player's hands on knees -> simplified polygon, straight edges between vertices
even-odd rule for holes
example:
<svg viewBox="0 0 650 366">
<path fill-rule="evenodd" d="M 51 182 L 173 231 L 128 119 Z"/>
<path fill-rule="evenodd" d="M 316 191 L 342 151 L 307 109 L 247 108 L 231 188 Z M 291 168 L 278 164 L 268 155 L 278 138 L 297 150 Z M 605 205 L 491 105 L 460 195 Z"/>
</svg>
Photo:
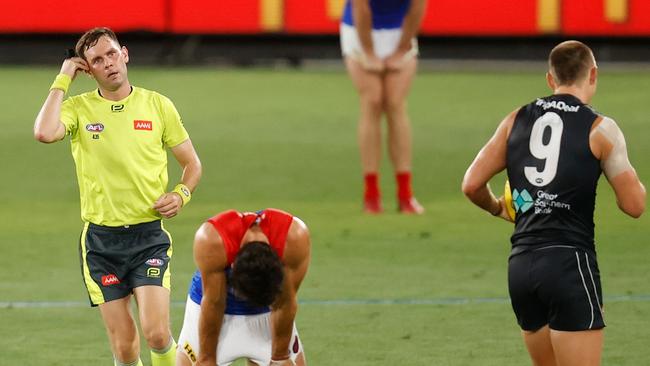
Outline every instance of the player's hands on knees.
<svg viewBox="0 0 650 366">
<path fill-rule="evenodd" d="M 61 74 L 65 74 L 69 76 L 74 79 L 76 75 L 80 70 L 83 72 L 89 72 L 89 67 L 86 61 L 79 57 L 73 57 L 65 60 L 62 65 L 60 72 Z"/>
<path fill-rule="evenodd" d="M 378 58 L 374 53 L 362 52 L 358 57 L 358 61 L 359 61 L 363 69 L 370 72 L 376 72 L 378 73 L 384 71 L 384 64 L 381 59 Z"/>
<path fill-rule="evenodd" d="M 268 366 L 294 366 L 296 365 L 294 361 L 292 359 L 288 358 L 287 359 L 281 360 L 271 360 L 270 365 Z"/>
<path fill-rule="evenodd" d="M 183 204 L 182 199 L 178 193 L 174 192 L 169 192 L 162 195 L 153 205 L 153 209 L 157 211 L 165 218 L 171 218 L 177 215 L 181 208 Z"/>
<path fill-rule="evenodd" d="M 212 361 L 208 362 L 207 361 L 203 361 L 199 359 L 195 365 L 196 366 L 217 366 L 216 362 Z"/>
<path fill-rule="evenodd" d="M 203 356 L 199 355 L 198 359 L 194 365 L 197 366 L 217 366 L 216 355 L 210 356 Z"/>
<path fill-rule="evenodd" d="M 401 69 L 411 60 L 417 55 L 417 51 L 412 47 L 408 49 L 397 49 L 395 52 L 385 59 L 385 67 L 390 71 L 398 71 Z"/>
</svg>

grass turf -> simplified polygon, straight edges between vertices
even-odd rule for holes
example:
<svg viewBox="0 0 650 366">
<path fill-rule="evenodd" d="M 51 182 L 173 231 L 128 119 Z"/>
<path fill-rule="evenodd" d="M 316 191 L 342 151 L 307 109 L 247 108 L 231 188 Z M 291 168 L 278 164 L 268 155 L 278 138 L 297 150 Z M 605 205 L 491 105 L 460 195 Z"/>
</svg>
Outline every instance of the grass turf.
<svg viewBox="0 0 650 366">
<path fill-rule="evenodd" d="M 547 92 L 542 73 L 492 72 L 422 72 L 415 81 L 409 102 L 414 132 L 414 190 L 428 212 L 419 218 L 395 214 L 394 183 L 387 159 L 383 164 L 381 180 L 387 214 L 375 217 L 360 214 L 361 185 L 356 140 L 357 101 L 350 82 L 342 72 L 142 68 L 136 65 L 130 68 L 132 83 L 169 95 L 179 110 L 205 167 L 204 177 L 190 205 L 177 217 L 165 223 L 174 236 L 172 331 L 178 336 L 188 281 L 194 269 L 190 247 L 194 230 L 206 218 L 223 209 L 251 210 L 276 206 L 299 215 L 310 227 L 313 239 L 312 265 L 300 292 L 302 304 L 297 322 L 311 365 L 371 365 L 384 364 L 435 365 L 521 365 L 529 362 L 507 301 L 506 266 L 511 226 L 491 218 L 468 203 L 459 190 L 465 168 L 502 118 L 513 109 Z M 67 141 L 48 146 L 33 141 L 31 127 L 57 69 L 50 68 L 0 67 L 3 86 L 0 150 L 2 165 L 0 225 L 0 302 L 87 301 L 78 265 L 77 242 L 81 227 L 76 179 Z M 647 216 L 635 221 L 618 212 L 611 189 L 602 179 L 596 211 L 596 239 L 605 296 L 607 328 L 603 363 L 607 365 L 638 365 L 650 362 L 645 340 L 650 339 L 650 330 L 642 326 L 650 316 L 650 303 L 641 296 L 650 294 L 647 270 L 649 225 Z M 110 364 L 110 352 L 97 310 L 83 307 L 6 308 L 0 308 L 0 348 L 4 364 L 41 365 Z M 626 135 L 631 159 L 642 178 L 650 176 L 650 130 L 644 106 L 650 95 L 650 72 L 611 72 L 601 67 L 600 91 L 593 103 L 600 111 L 616 119 Z M 459 299 L 496 299 L 492 302 L 409 304 L 409 300 Z M 81 76 L 73 85 L 72 94 L 93 88 L 92 82 Z M 607 302 L 608 295 L 632 295 L 632 301 Z M 171 157 L 170 182 L 180 173 Z M 497 177 L 494 187 L 502 187 L 503 177 Z M 383 300 L 397 300 L 392 304 L 377 304 Z"/>
</svg>

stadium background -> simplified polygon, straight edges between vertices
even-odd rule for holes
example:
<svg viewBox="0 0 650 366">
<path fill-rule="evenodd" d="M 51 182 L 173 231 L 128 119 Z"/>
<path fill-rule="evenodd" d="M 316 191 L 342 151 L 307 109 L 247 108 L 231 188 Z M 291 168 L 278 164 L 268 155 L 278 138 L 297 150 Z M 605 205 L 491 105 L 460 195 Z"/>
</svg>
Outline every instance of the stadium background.
<svg viewBox="0 0 650 366">
<path fill-rule="evenodd" d="M 355 132 L 357 113 L 356 96 L 340 62 L 336 35 L 342 0 L 116 1 L 105 3 L 64 1 L 7 2 L 0 14 L 0 91 L 2 177 L 0 190 L 0 365 L 110 365 L 110 355 L 98 312 L 87 307 L 78 267 L 76 244 L 80 230 L 77 186 L 68 141 L 50 146 L 36 143 L 31 136 L 32 122 L 60 65 L 64 48 L 72 47 L 80 32 L 101 24 L 114 28 L 131 54 L 130 78 L 133 83 L 166 94 L 177 104 L 204 164 L 205 175 L 194 199 L 181 215 L 166 224 L 174 236 L 172 331 L 179 334 L 186 288 L 193 269 L 191 246 L 192 234 L 201 221 L 224 208 L 252 210 L 273 205 L 300 215 L 311 227 L 314 244 L 312 266 L 300 294 L 299 327 L 311 365 L 520 365 L 529 362 L 507 300 L 506 265 L 510 225 L 490 218 L 466 202 L 458 187 L 466 166 L 506 113 L 546 92 L 543 61 L 550 47 L 559 40 L 576 37 L 592 45 L 601 63 L 600 91 L 593 103 L 597 109 L 616 118 L 626 134 L 631 158 L 643 180 L 650 176 L 650 128 L 645 107 L 650 97 L 650 3 L 642 0 L 429 1 L 420 39 L 423 65 L 411 92 L 410 109 L 415 131 L 414 152 L 415 190 L 428 212 L 419 218 L 395 214 L 389 165 L 384 161 L 382 183 L 387 213 L 376 218 L 360 215 L 360 183 Z M 641 365 L 649 363 L 650 288 L 648 270 L 650 222 L 646 216 L 632 221 L 617 210 L 611 189 L 601 180 L 596 213 L 597 239 L 605 295 L 607 328 L 603 365 Z M 78 94 L 93 87 L 92 81 L 80 76 L 70 91 Z M 179 176 L 172 162 L 170 176 Z"/>
</svg>

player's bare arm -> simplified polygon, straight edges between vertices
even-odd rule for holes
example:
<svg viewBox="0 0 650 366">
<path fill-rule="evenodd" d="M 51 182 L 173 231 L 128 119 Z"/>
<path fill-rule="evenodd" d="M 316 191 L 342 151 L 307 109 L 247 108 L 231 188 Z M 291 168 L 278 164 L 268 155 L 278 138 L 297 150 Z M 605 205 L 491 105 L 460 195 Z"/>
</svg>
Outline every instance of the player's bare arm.
<svg viewBox="0 0 650 366">
<path fill-rule="evenodd" d="M 216 229 L 209 223 L 204 223 L 196 233 L 194 243 L 194 258 L 202 277 L 203 289 L 203 295 L 201 303 L 201 312 L 199 320 L 199 332 L 200 354 L 198 355 L 197 366 L 216 366 L 216 350 L 226 304 L 226 280 L 225 269 L 227 261 L 225 251 L 220 237 Z"/>
<path fill-rule="evenodd" d="M 293 222 L 288 233 L 287 242 L 283 258 L 284 264 L 284 279 L 282 292 L 274 303 L 272 313 L 272 327 L 273 331 L 272 335 L 273 339 L 272 346 L 272 360 L 279 361 L 283 361 L 289 358 L 289 347 L 296 313 L 298 308 L 297 297 L 297 292 L 307 272 L 310 259 L 310 251 L 311 245 L 307 226 L 299 219 L 294 217 Z M 275 363 L 280 365 L 283 363 Z"/>
<path fill-rule="evenodd" d="M 509 217 L 506 209 L 504 197 L 497 198 L 490 189 L 488 183 L 491 178 L 506 168 L 506 161 L 507 141 L 515 119 L 518 109 L 508 114 L 499 125 L 495 133 L 478 154 L 466 172 L 462 184 L 462 191 L 473 203 L 495 216 L 498 216 L 508 221 L 512 221 Z"/>
<path fill-rule="evenodd" d="M 426 0 L 412 0 L 402 26 L 402 32 L 398 46 L 394 53 L 388 57 L 385 61 L 386 68 L 390 70 L 399 70 L 408 61 L 417 56 L 417 51 L 413 48 L 412 39 L 416 36 L 422 22 L 426 5 Z"/>
<path fill-rule="evenodd" d="M 383 62 L 376 56 L 372 39 L 372 15 L 370 7 L 369 0 L 352 0 L 352 8 L 354 23 L 363 52 L 361 54 L 354 57 L 366 71 L 375 72 L 381 72 L 383 69 Z"/>
<path fill-rule="evenodd" d="M 641 216 L 645 210 L 646 195 L 646 191 L 635 170 L 629 161 L 625 139 L 623 133 L 613 119 L 605 117 L 595 121 L 590 134 L 590 146 L 594 156 L 601 161 L 601 167 L 616 195 L 618 205 L 621 210 L 632 217 L 637 218 Z"/>
<path fill-rule="evenodd" d="M 61 140 L 65 135 L 65 128 L 63 124 L 60 120 L 61 107 L 66 91 L 58 88 L 52 88 L 49 93 L 40 111 L 35 120 L 34 129 L 34 138 L 39 141 L 45 143 L 51 143 Z M 79 71 L 88 72 L 88 64 L 81 57 L 72 57 L 64 61 L 59 74 L 74 80 Z"/>
<path fill-rule="evenodd" d="M 198 183 L 202 174 L 202 165 L 190 139 L 188 139 L 180 144 L 171 148 L 172 152 L 182 169 L 181 183 L 186 187 L 180 187 L 174 191 L 165 193 L 154 203 L 153 208 L 159 212 L 163 217 L 168 218 L 176 216 L 180 210 L 188 200 Z M 187 189 L 189 192 L 182 190 Z"/>
</svg>

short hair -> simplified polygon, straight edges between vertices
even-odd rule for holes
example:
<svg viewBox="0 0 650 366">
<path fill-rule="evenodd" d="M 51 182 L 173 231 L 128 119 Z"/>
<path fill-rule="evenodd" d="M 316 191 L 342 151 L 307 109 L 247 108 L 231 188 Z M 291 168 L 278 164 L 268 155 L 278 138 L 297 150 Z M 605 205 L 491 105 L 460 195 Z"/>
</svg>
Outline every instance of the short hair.
<svg viewBox="0 0 650 366">
<path fill-rule="evenodd" d="M 561 43 L 554 47 L 549 56 L 549 68 L 558 85 L 571 85 L 581 80 L 586 77 L 589 70 L 594 64 L 594 58 L 592 50 L 588 46 L 581 42 L 572 40 Z"/>
<path fill-rule="evenodd" d="M 236 296 L 256 306 L 270 306 L 281 292 L 284 278 L 283 265 L 277 253 L 272 249 L 268 243 L 255 241 L 244 244 L 238 253 L 233 264 L 229 282 L 233 289 Z"/>
<path fill-rule="evenodd" d="M 85 51 L 94 46 L 95 46 L 101 37 L 105 36 L 113 40 L 119 45 L 118 39 L 115 33 L 110 29 L 106 27 L 98 27 L 87 31 L 79 39 L 75 47 L 75 51 L 78 56 L 86 60 Z"/>
</svg>

